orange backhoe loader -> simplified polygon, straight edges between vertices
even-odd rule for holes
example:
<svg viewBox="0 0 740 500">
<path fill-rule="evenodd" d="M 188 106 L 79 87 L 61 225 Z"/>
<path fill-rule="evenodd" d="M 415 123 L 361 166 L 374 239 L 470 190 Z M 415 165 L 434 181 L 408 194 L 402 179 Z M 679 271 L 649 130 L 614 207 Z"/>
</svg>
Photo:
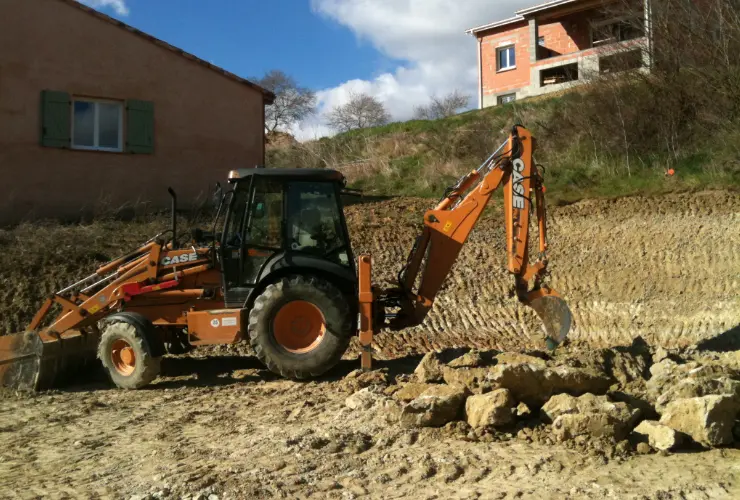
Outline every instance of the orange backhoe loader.
<svg viewBox="0 0 740 500">
<path fill-rule="evenodd" d="M 339 172 L 328 170 L 255 168 L 230 172 L 231 189 L 223 195 L 212 231 L 195 230 L 183 246 L 176 227 L 176 197 L 173 191 L 172 227 L 132 252 L 106 264 L 86 278 L 63 289 L 48 298 L 33 319 L 27 333 L 0 337 L 0 384 L 25 389 L 40 389 L 59 385 L 64 375 L 99 358 L 115 386 L 131 389 L 145 386 L 158 375 L 162 355 L 183 352 L 194 346 L 233 343 L 247 337 L 259 359 L 273 372 L 298 379 L 321 375 L 335 365 L 346 351 L 352 336 L 359 332 L 362 368 L 370 369 L 372 336 L 383 329 L 399 330 L 422 324 L 466 240 L 497 187 L 503 186 L 508 263 L 519 301 L 533 308 L 542 320 L 550 349 L 564 340 L 571 326 L 571 313 L 565 302 L 544 283 L 548 263 L 543 179 L 533 159 L 535 140 L 527 129 L 515 125 L 507 141 L 477 169 L 449 188 L 437 206 L 424 214 L 424 228 L 399 275 L 397 288 L 383 290 L 372 285 L 371 256 L 362 254 L 355 264 L 341 202 L 346 183 Z M 538 260 L 530 265 L 528 244 L 531 215 L 536 216 L 539 232 Z"/>
</svg>

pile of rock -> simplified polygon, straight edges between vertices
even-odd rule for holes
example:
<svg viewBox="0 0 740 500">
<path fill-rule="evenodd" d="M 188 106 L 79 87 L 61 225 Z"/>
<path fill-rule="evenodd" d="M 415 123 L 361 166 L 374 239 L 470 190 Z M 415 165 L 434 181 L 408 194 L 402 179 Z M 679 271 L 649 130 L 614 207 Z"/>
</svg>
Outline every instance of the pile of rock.
<svg viewBox="0 0 740 500">
<path fill-rule="evenodd" d="M 381 403 L 371 402 L 373 389 L 369 387 L 347 399 L 347 406 L 368 408 L 372 405 L 383 409 L 404 427 L 441 427 L 461 420 L 474 431 L 517 433 L 530 441 L 534 436 L 547 436 L 547 442 L 581 443 L 608 442 L 639 451 L 670 450 L 683 445 L 722 446 L 740 440 L 740 374 L 732 367 L 685 360 L 661 350 L 653 352 L 643 344 L 628 347 L 576 353 L 560 353 L 554 358 L 538 351 L 530 354 L 469 351 L 432 352 L 426 355 L 416 369 L 412 380 L 385 389 Z"/>
</svg>

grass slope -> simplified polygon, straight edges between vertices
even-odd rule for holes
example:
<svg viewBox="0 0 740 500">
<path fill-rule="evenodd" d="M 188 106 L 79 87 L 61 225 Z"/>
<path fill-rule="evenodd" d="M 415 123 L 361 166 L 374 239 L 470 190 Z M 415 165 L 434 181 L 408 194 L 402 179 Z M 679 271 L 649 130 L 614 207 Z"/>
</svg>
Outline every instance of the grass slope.
<svg viewBox="0 0 740 500">
<path fill-rule="evenodd" d="M 592 197 L 612 197 L 640 194 L 655 194 L 711 188 L 736 189 L 740 187 L 740 140 L 724 140 L 722 147 L 707 144 L 687 145 L 680 151 L 666 151 L 657 140 L 640 150 L 632 146 L 621 148 L 617 137 L 610 147 L 595 143 L 589 127 L 579 127 L 570 117 L 579 110 L 579 101 L 585 98 L 582 93 L 574 93 L 550 98 L 525 101 L 499 107 L 473 111 L 437 121 L 416 120 L 350 132 L 305 143 L 272 148 L 268 153 L 268 166 L 280 167 L 335 168 L 344 172 L 352 186 L 372 195 L 437 197 L 463 174 L 478 166 L 507 136 L 511 126 L 518 122 L 531 129 L 538 139 L 537 161 L 546 167 L 546 183 L 550 202 L 569 202 Z M 677 172 L 675 176 L 667 177 L 666 172 L 671 167 Z"/>
</svg>

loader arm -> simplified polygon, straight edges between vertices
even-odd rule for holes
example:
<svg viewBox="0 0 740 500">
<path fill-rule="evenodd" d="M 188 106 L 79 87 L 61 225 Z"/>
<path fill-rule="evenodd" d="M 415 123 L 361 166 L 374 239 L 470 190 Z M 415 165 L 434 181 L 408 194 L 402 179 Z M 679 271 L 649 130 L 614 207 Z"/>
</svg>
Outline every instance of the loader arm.
<svg viewBox="0 0 740 500">
<path fill-rule="evenodd" d="M 543 179 L 534 162 L 535 139 L 525 127 L 515 126 L 506 142 L 479 168 L 469 173 L 447 192 L 439 204 L 424 215 L 424 229 L 416 241 L 405 266 L 399 275 L 399 290 L 378 292 L 374 296 L 390 295 L 400 311 L 386 325 L 394 331 L 419 325 L 424 321 L 468 237 L 481 217 L 493 194 L 499 187 L 503 187 L 506 236 L 507 268 L 514 277 L 514 290 L 520 302 L 533 308 L 544 323 L 549 345 L 553 347 L 564 340 L 570 328 L 572 319 L 569 308 L 556 292 L 544 284 L 547 268 L 547 228 Z M 529 239 L 530 217 L 533 206 L 533 197 L 539 233 L 539 249 L 537 261 L 530 265 Z M 360 341 L 367 352 L 374 331 L 380 328 L 371 318 L 361 324 Z M 370 260 L 364 260 L 360 258 L 360 292 L 368 292 L 361 286 L 369 280 L 364 275 L 370 274 Z M 369 354 L 363 358 L 363 365 L 369 366 Z"/>
<path fill-rule="evenodd" d="M 208 248 L 179 250 L 166 246 L 162 240 L 151 241 L 134 251 L 102 266 L 89 276 L 55 293 L 46 300 L 34 317 L 25 333 L 0 336 L 0 385 L 23 389 L 51 388 L 66 373 L 94 361 L 100 333 L 96 324 L 104 317 L 123 308 L 126 303 L 145 297 L 165 302 L 169 295 L 191 294 L 200 297 L 204 290 L 188 290 L 183 288 L 184 278 L 205 272 L 213 267 Z M 53 319 L 47 320 L 55 305 L 59 311 Z M 170 264 L 176 257 L 178 264 Z"/>
</svg>

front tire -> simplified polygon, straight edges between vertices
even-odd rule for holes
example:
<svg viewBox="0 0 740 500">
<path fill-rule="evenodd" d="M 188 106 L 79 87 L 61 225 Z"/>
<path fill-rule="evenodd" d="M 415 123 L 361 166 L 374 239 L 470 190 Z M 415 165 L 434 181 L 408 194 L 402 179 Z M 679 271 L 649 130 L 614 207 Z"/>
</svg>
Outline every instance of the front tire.
<svg viewBox="0 0 740 500">
<path fill-rule="evenodd" d="M 124 389 L 138 389 L 151 383 L 160 373 L 160 358 L 153 355 L 149 341 L 153 333 L 153 326 L 146 319 L 123 313 L 112 316 L 105 320 L 103 330 L 98 348 L 98 357 L 113 383 L 118 387 Z"/>
<path fill-rule="evenodd" d="M 250 312 L 248 329 L 251 345 L 260 361 L 273 372 L 288 378 L 303 379 L 322 375 L 336 365 L 348 348 L 353 333 L 350 307 L 345 297 L 334 285 L 323 279 L 307 276 L 292 276 L 269 285 L 256 300 Z"/>
</svg>

